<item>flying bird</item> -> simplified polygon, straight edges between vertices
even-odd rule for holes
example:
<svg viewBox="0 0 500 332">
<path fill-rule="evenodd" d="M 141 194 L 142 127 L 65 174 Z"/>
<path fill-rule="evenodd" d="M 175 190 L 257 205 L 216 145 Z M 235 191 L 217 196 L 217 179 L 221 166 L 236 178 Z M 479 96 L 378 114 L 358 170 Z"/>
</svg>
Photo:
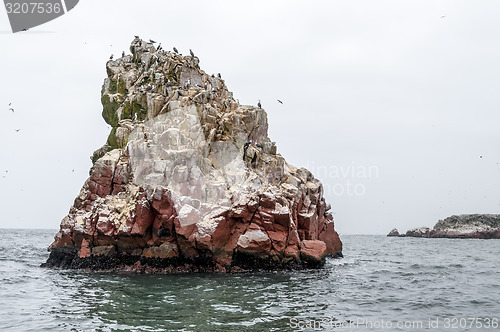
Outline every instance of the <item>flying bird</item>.
<svg viewBox="0 0 500 332">
<path fill-rule="evenodd" d="M 176 47 L 173 47 L 173 51 L 177 54 L 179 53 Z"/>
<path fill-rule="evenodd" d="M 13 108 L 9 108 L 10 111 L 14 112 L 15 110 Z"/>
<path fill-rule="evenodd" d="M 9 103 L 9 105 L 10 107 L 12 103 Z"/>
<path fill-rule="evenodd" d="M 284 104 L 283 103 L 281 100 L 277 99 L 277 100 L 280 104 Z"/>
<path fill-rule="evenodd" d="M 17 129 L 14 131 L 18 132 L 22 129 Z"/>
<path fill-rule="evenodd" d="M 262 105 L 261 106 L 261 101 L 259 100 L 257 105 L 259 109 L 260 109 Z"/>
<path fill-rule="evenodd" d="M 193 57 L 195 57 L 194 53 L 190 48 L 189 52 L 190 50 L 190 55 Z"/>
</svg>

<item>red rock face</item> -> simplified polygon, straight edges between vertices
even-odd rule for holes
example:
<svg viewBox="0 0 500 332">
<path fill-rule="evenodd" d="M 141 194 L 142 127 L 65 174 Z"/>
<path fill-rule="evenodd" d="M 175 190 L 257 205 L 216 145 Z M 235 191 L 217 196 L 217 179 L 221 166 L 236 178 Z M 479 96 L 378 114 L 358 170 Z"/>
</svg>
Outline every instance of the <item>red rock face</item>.
<svg viewBox="0 0 500 332">
<path fill-rule="evenodd" d="M 191 271 L 238 271 L 263 268 L 276 269 L 321 266 L 327 256 L 341 256 L 342 244 L 336 231 L 329 205 L 324 201 L 322 184 L 308 171 L 288 165 L 267 136 L 267 115 L 261 108 L 239 105 L 219 78 L 208 75 L 199 69 L 197 59 L 158 51 L 143 41 L 134 40 L 132 47 L 133 55 L 107 63 L 108 77 L 103 88 L 104 117 L 114 128 L 113 137 L 107 140 L 117 146 L 106 145 L 98 151 L 91 173 L 50 247 L 51 254 L 46 266 L 98 270 L 168 273 Z M 139 78 L 149 74 L 148 64 L 157 61 L 154 91 L 151 83 L 145 87 Z M 125 85 L 127 93 L 112 89 L 112 82 Z M 105 100 L 113 100 L 117 104 L 115 116 L 108 113 L 114 104 L 106 104 Z M 129 115 L 142 107 L 144 112 Z"/>
</svg>

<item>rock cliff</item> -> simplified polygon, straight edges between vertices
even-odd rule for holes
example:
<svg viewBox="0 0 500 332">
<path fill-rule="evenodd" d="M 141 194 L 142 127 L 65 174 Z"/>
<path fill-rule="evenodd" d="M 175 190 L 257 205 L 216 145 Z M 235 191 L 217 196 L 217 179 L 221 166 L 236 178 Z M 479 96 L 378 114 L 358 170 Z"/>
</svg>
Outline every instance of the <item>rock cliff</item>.
<svg viewBox="0 0 500 332">
<path fill-rule="evenodd" d="M 209 75 L 199 68 L 199 60 L 194 54 L 187 56 L 162 50 L 136 37 L 130 47 L 131 53 L 106 63 L 107 76 L 102 87 L 103 118 L 113 127 L 105 145 L 94 153 L 90 176 L 61 225 L 50 248 L 50 256 L 45 265 L 49 267 L 78 268 L 100 271 L 131 271 L 151 273 L 170 273 L 190 271 L 232 271 L 310 267 L 321 266 L 326 256 L 341 256 L 342 244 L 335 229 L 330 207 L 324 200 L 322 185 L 307 169 L 290 166 L 278 152 L 276 145 L 267 137 L 268 123 L 266 112 L 259 107 L 239 105 L 219 75 Z"/>
<path fill-rule="evenodd" d="M 404 234 L 395 234 L 393 229 L 388 235 L 389 236 L 440 238 L 484 238 L 482 239 L 500 238 L 500 215 L 486 214 L 465 214 L 463 215 L 455 215 L 444 219 L 437 222 L 433 229 L 425 227 L 416 228 L 408 231 Z"/>
</svg>

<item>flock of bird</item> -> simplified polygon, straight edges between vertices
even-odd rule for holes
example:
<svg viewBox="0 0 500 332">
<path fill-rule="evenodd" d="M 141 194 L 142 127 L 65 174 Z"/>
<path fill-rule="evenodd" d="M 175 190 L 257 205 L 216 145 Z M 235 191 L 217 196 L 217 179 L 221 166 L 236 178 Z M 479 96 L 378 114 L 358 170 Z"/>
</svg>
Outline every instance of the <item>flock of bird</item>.
<svg viewBox="0 0 500 332">
<path fill-rule="evenodd" d="M 257 105 L 260 110 L 262 107 L 261 101 L 259 99 Z M 156 50 L 158 51 L 162 50 L 162 47 L 160 42 Z M 190 55 L 194 58 L 195 56 L 194 52 L 190 49 L 189 48 Z M 174 53 L 179 54 L 178 48 L 174 47 L 173 48 Z M 151 39 L 149 39 L 149 43 L 153 44 L 153 45 L 157 43 L 157 42 Z M 285 104 L 281 100 L 277 99 L 277 102 L 281 104 Z M 112 53 L 109 59 L 112 60 L 114 59 L 114 55 Z M 122 51 L 122 58 L 124 58 L 126 54 L 125 55 L 125 51 Z M 136 39 L 140 39 L 140 37 L 136 35 L 134 36 Z M 221 78 L 221 74 L 219 73 L 218 72 L 218 77 Z M 211 76 L 214 77 L 214 75 Z"/>
<path fill-rule="evenodd" d="M 8 104 L 9 108 L 9 112 L 10 110 L 13 114 L 15 111 L 15 110 L 12 106 L 12 102 Z M 15 129 L 16 132 L 18 132 L 22 129 Z"/>
</svg>

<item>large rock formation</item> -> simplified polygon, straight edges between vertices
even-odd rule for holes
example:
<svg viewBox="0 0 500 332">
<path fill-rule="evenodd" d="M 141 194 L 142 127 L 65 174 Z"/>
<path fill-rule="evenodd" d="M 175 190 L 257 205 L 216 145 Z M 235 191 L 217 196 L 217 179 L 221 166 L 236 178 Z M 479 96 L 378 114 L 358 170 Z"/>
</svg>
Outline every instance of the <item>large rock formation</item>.
<svg viewBox="0 0 500 332">
<path fill-rule="evenodd" d="M 276 145 L 268 137 L 267 113 L 259 107 L 239 105 L 219 75 L 208 75 L 199 68 L 199 59 L 195 56 L 185 56 L 156 49 L 152 44 L 136 38 L 130 46 L 131 54 L 107 63 L 107 75 L 102 90 L 103 118 L 113 127 L 106 144 L 91 156 L 94 164 L 87 180 L 56 235 L 46 266 L 99 270 L 162 273 L 192 271 L 238 271 L 259 268 L 273 269 L 321 265 L 326 255 L 341 256 L 342 244 L 335 229 L 330 207 L 324 200 L 322 185 L 307 169 L 290 166 L 277 151 Z"/>
<path fill-rule="evenodd" d="M 403 235 L 398 236 L 414 237 L 437 238 L 484 238 L 482 239 L 500 238 L 500 215 L 486 214 L 465 214 L 463 215 L 455 215 L 441 220 L 436 223 L 433 229 L 425 227 L 416 228 L 408 231 Z M 391 232 L 388 236 L 391 236 Z"/>
</svg>

